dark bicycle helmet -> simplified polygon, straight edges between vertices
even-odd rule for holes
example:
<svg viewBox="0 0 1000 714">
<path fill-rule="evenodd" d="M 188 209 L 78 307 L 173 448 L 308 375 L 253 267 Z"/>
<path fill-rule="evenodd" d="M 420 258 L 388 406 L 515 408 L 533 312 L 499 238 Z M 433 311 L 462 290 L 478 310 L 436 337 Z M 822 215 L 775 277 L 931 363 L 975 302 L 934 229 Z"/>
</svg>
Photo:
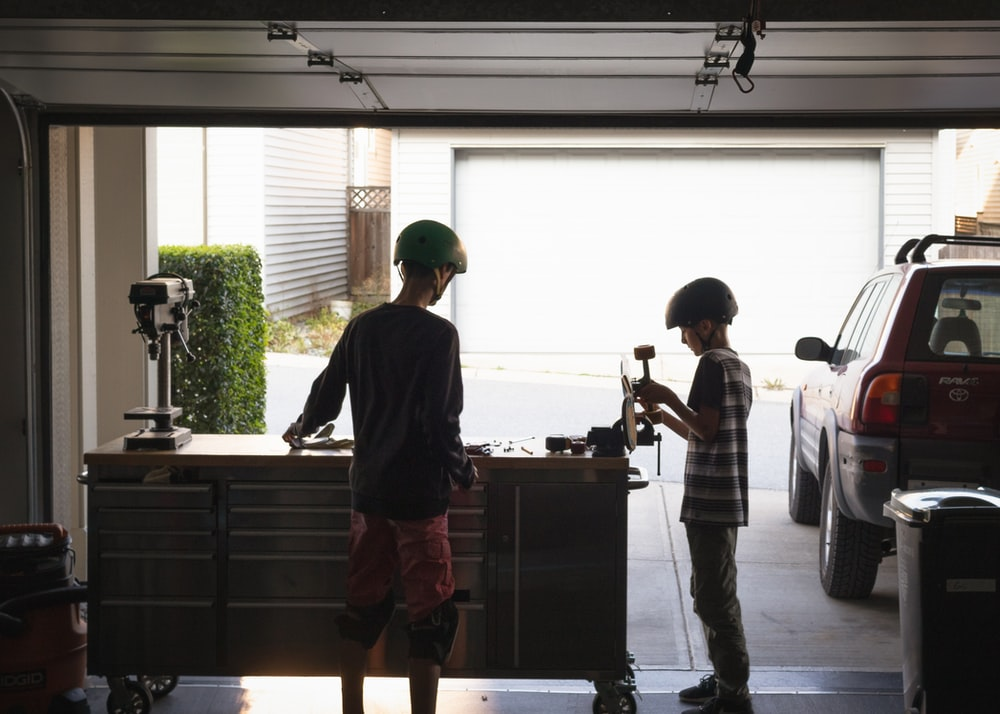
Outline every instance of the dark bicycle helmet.
<svg viewBox="0 0 1000 714">
<path fill-rule="evenodd" d="M 723 324 L 731 324 L 733 318 L 738 312 L 738 305 L 731 289 L 723 282 L 715 278 L 707 277 L 695 280 L 676 291 L 666 306 L 665 319 L 667 329 L 692 326 L 704 319 L 710 319 Z"/>
<path fill-rule="evenodd" d="M 394 251 L 393 264 L 397 265 L 403 261 L 409 260 L 433 269 L 449 264 L 454 264 L 457 273 L 466 273 L 468 260 L 466 250 L 461 240 L 451 228 L 437 221 L 424 219 L 411 223 L 402 230 L 396 240 Z"/>
</svg>

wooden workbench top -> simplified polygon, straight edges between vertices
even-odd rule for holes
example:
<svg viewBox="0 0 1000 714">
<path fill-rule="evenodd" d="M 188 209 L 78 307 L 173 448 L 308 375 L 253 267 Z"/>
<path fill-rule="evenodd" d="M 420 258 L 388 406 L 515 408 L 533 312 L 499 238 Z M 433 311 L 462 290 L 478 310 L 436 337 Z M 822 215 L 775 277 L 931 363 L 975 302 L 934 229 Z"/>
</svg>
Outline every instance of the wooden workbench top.
<svg viewBox="0 0 1000 714">
<path fill-rule="evenodd" d="M 309 469 L 315 468 L 346 467 L 350 463 L 351 451 L 346 449 L 292 449 L 277 435 L 195 434 L 189 442 L 174 450 L 123 450 L 123 436 L 85 453 L 84 462 L 88 465 L 146 466 L 151 465 L 200 466 L 279 466 Z M 488 442 L 473 439 L 467 444 L 493 443 L 491 455 L 473 456 L 478 467 L 492 469 L 562 469 L 582 467 L 592 470 L 614 470 L 628 468 L 628 457 L 594 457 L 590 451 L 580 455 L 573 455 L 568 452 L 550 453 L 545 451 L 543 439 L 535 439 L 513 443 L 508 440 L 499 439 Z"/>
</svg>

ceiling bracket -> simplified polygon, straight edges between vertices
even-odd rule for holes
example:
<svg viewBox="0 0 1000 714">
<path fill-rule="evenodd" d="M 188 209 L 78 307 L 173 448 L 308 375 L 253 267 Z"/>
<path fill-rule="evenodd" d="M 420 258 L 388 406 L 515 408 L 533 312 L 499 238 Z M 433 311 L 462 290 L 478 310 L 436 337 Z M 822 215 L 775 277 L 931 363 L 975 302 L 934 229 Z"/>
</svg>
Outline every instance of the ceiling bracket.
<svg viewBox="0 0 1000 714">
<path fill-rule="evenodd" d="M 307 66 L 311 67 L 316 66 L 325 66 L 334 67 L 334 59 L 332 54 L 318 51 L 309 51 L 307 57 Z"/>
<path fill-rule="evenodd" d="M 283 23 L 272 22 L 267 25 L 267 37 L 268 41 L 282 40 L 294 42 L 297 38 L 297 31 L 295 27 L 291 25 Z"/>
<path fill-rule="evenodd" d="M 695 78 L 695 86 L 690 109 L 695 112 L 708 111 L 720 73 L 729 68 L 731 55 L 738 45 L 742 34 L 742 25 L 734 23 L 727 23 L 718 25 L 711 45 L 704 56 L 702 67 L 697 72 Z"/>
</svg>

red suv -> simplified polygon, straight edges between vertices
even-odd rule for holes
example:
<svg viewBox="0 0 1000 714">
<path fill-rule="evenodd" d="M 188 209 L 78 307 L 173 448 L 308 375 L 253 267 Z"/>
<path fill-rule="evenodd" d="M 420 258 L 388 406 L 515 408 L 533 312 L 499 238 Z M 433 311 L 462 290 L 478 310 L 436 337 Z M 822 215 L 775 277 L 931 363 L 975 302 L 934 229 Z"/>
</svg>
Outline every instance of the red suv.
<svg viewBox="0 0 1000 714">
<path fill-rule="evenodd" d="M 896 255 L 895 264 L 876 273 L 860 290 L 832 346 L 817 337 L 801 338 L 794 349 L 798 359 L 822 362 L 794 390 L 791 406 L 791 438 L 788 491 L 790 517 L 798 523 L 819 524 L 819 570 L 824 591 L 834 598 L 858 598 L 870 596 L 882 557 L 895 553 L 894 523 L 882 514 L 894 488 L 908 490 L 944 487 L 1000 487 L 1000 260 L 952 257 L 962 253 L 986 252 L 1000 248 L 1000 237 L 930 235 L 908 241 Z M 924 256 L 928 248 L 941 245 L 947 257 L 930 262 Z"/>
</svg>

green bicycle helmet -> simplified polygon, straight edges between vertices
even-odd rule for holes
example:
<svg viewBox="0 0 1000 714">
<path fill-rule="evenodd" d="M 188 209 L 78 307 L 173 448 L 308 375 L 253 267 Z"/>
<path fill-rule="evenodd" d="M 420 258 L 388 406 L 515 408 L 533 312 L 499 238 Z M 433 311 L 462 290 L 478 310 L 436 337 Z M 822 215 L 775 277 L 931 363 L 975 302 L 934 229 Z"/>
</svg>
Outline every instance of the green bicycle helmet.
<svg viewBox="0 0 1000 714">
<path fill-rule="evenodd" d="M 738 305 L 731 289 L 723 282 L 715 278 L 707 277 L 695 280 L 676 291 L 666 306 L 665 319 L 667 330 L 678 326 L 685 327 L 692 326 L 704 319 L 710 319 L 722 324 L 731 324 L 734 316 L 738 313 Z"/>
<path fill-rule="evenodd" d="M 410 260 L 432 269 L 438 268 L 448 264 L 454 264 L 457 273 L 466 273 L 468 260 L 465 246 L 455 232 L 447 226 L 436 221 L 424 219 L 411 223 L 401 231 L 395 243 L 393 264 L 397 265 L 403 261 Z"/>
</svg>

